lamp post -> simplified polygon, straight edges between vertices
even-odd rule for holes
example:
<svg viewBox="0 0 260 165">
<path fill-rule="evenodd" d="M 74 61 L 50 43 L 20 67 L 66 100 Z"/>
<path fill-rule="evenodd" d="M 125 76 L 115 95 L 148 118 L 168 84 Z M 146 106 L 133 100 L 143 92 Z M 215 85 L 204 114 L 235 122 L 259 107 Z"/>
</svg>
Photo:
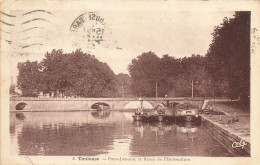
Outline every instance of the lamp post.
<svg viewBox="0 0 260 165">
<path fill-rule="evenodd" d="M 122 96 L 124 99 L 124 87 L 122 82 Z"/>
<path fill-rule="evenodd" d="M 157 88 L 157 80 L 156 82 L 156 99 L 158 96 L 158 94 L 157 91 L 158 93 Z"/>
<path fill-rule="evenodd" d="M 192 99 L 193 97 L 193 79 L 192 81 Z"/>
</svg>

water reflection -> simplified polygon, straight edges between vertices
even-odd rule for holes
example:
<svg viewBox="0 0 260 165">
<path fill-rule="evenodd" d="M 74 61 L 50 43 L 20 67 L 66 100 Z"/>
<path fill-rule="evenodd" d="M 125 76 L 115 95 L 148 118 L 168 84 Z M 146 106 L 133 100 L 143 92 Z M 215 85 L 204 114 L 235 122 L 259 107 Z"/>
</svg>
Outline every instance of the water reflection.
<svg viewBox="0 0 260 165">
<path fill-rule="evenodd" d="M 177 127 L 177 131 L 184 133 L 196 133 L 198 130 L 198 124 L 193 122 L 178 122 L 175 124 L 179 127 Z"/>
<path fill-rule="evenodd" d="M 95 118 L 101 119 L 104 118 L 109 117 L 110 113 L 110 111 L 94 111 L 96 112 L 91 112 L 91 115 Z"/>
<path fill-rule="evenodd" d="M 149 131 L 158 133 L 156 134 L 159 135 L 163 135 L 168 132 L 175 132 L 175 131 L 183 133 L 196 133 L 198 130 L 198 125 L 192 122 L 179 122 L 175 123 L 171 122 L 151 122 L 133 121 L 133 126 L 134 126 L 136 131 L 143 135 L 144 131 L 144 129 L 149 129 Z"/>
<path fill-rule="evenodd" d="M 16 118 L 19 120 L 24 120 L 25 118 L 24 114 L 21 112 L 17 112 L 16 114 Z"/>
<path fill-rule="evenodd" d="M 134 128 L 135 128 L 133 133 L 134 137 L 131 145 L 131 149 L 133 154 L 147 156 L 172 156 L 170 155 L 179 156 L 226 156 L 230 155 L 226 149 L 222 148 L 202 125 L 198 125 L 197 123 L 187 122 L 174 123 L 160 122 L 148 123 L 140 121 L 134 121 L 133 124 Z"/>
<path fill-rule="evenodd" d="M 42 155 L 84 155 L 89 156 L 118 154 L 122 156 L 208 156 L 226 156 L 228 152 L 218 144 L 206 129 L 201 125 L 195 125 L 191 123 L 152 122 L 154 123 L 137 121 L 133 121 L 132 117 L 132 113 L 127 112 L 97 111 L 91 112 L 38 112 L 10 113 L 10 122 L 11 154 Z"/>
</svg>

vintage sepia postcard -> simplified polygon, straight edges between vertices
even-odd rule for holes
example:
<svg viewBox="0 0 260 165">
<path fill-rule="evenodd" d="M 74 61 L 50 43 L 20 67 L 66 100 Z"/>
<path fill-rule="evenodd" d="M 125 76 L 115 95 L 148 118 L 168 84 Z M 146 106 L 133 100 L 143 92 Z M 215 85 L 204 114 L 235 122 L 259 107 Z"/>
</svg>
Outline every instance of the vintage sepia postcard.
<svg viewBox="0 0 260 165">
<path fill-rule="evenodd" d="M 259 50 L 260 40 L 260 1 L 256 0 L 177 1 L 161 0 L 96 0 L 5 0 L 0 2 L 1 107 L 0 112 L 1 140 L 0 165 L 60 165 L 99 164 L 199 164 L 256 165 L 260 163 L 260 130 L 259 91 L 260 54 Z"/>
</svg>

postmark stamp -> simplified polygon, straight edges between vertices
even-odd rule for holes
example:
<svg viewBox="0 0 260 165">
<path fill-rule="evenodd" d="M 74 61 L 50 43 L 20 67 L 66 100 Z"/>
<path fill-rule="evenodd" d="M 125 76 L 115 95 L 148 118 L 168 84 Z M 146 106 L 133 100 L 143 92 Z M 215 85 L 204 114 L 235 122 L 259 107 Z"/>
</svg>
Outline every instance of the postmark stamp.
<svg viewBox="0 0 260 165">
<path fill-rule="evenodd" d="M 101 44 L 103 40 L 105 31 L 105 26 L 106 26 L 104 18 L 99 14 L 96 12 L 87 12 L 83 14 L 82 14 L 75 19 L 71 25 L 70 30 L 70 35 L 73 47 L 83 49 L 95 49 L 96 46 Z"/>
</svg>

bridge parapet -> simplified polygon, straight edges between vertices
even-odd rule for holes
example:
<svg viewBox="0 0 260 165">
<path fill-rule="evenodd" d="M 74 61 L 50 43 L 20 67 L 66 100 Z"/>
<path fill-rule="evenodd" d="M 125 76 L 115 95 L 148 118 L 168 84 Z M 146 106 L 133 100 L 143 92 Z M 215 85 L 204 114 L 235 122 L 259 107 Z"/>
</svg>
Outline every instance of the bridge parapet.
<svg viewBox="0 0 260 165">
<path fill-rule="evenodd" d="M 127 104 L 134 101 L 138 101 L 138 98 L 49 98 L 27 97 L 12 97 L 14 98 L 10 98 L 10 110 L 12 111 L 16 111 L 16 105 L 22 102 L 26 104 L 26 105 L 22 111 L 67 111 L 88 110 L 94 110 L 90 107 L 95 103 L 102 102 L 108 104 L 110 108 L 110 110 L 124 110 L 126 105 Z M 186 97 L 178 98 L 166 98 L 162 97 L 164 98 L 142 98 L 143 100 L 148 102 L 154 107 L 163 101 L 175 102 L 182 103 L 186 100 L 194 102 L 197 102 L 198 104 L 202 104 L 204 99 L 202 98 L 184 98 Z"/>
</svg>

